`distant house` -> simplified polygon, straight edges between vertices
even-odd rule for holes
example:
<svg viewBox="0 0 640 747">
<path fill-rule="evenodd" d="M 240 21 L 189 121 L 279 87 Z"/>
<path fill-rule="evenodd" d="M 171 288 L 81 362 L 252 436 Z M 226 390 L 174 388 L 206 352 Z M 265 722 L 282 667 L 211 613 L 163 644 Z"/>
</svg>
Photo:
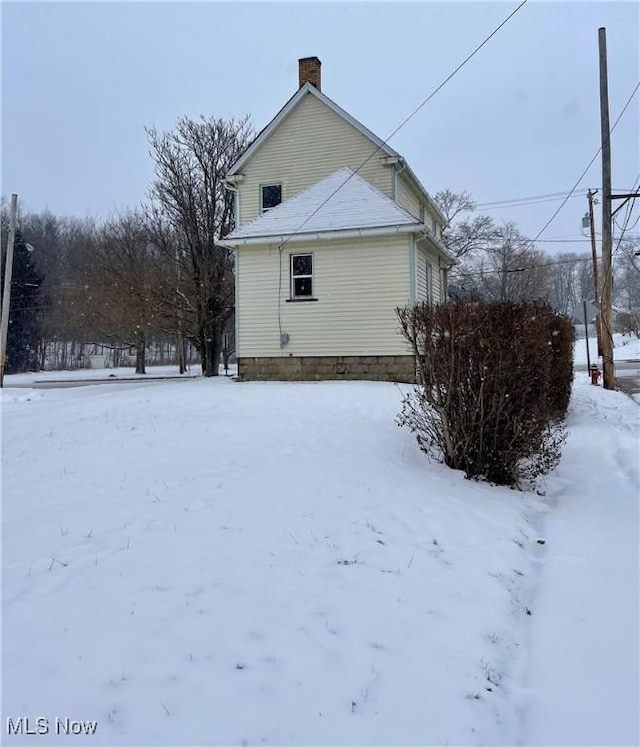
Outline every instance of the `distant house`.
<svg viewBox="0 0 640 747">
<path fill-rule="evenodd" d="M 394 309 L 421 300 L 437 303 L 446 298 L 447 272 L 453 262 L 441 240 L 445 219 L 403 157 L 321 92 L 321 63 L 316 56 L 299 60 L 299 88 L 228 172 L 227 183 L 236 193 L 236 228 L 224 241 L 236 251 L 236 351 L 241 379 L 338 379 L 413 380 L 413 360 L 401 334 Z"/>
</svg>

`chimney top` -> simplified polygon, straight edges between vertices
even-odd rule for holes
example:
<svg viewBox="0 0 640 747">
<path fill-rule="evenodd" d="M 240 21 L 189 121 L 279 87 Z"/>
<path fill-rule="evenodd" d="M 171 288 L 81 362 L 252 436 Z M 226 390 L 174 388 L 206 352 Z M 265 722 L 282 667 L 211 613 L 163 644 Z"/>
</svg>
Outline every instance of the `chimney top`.
<svg viewBox="0 0 640 747">
<path fill-rule="evenodd" d="M 301 87 L 308 82 L 315 86 L 320 92 L 321 88 L 321 62 L 319 58 L 315 56 L 302 58 L 298 59 L 299 65 L 299 87 Z"/>
</svg>

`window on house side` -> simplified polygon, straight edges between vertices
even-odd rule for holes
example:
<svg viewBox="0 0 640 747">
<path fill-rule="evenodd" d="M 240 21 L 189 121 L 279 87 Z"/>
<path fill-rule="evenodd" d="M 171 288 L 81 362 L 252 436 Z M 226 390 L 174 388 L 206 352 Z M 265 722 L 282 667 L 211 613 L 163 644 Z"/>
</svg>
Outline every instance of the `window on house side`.
<svg viewBox="0 0 640 747">
<path fill-rule="evenodd" d="M 275 207 L 281 203 L 282 188 L 280 184 L 276 184 L 272 185 L 261 185 L 261 212 L 264 212 Z"/>
<path fill-rule="evenodd" d="M 296 255 L 291 255 L 291 298 L 310 298 L 313 294 L 313 258 L 311 254 L 300 254 Z"/>
</svg>

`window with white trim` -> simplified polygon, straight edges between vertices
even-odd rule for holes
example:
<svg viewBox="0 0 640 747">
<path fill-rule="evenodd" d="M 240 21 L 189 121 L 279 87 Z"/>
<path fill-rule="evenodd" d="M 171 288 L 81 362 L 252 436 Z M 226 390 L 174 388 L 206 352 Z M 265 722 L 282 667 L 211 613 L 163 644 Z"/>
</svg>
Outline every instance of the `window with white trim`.
<svg viewBox="0 0 640 747">
<path fill-rule="evenodd" d="M 281 203 L 282 199 L 282 185 L 279 184 L 260 185 L 260 204 L 261 214 L 275 207 Z"/>
<path fill-rule="evenodd" d="M 427 303 L 432 304 L 434 300 L 433 293 L 433 266 L 428 261 L 426 264 L 426 299 Z"/>
<path fill-rule="evenodd" d="M 290 258 L 291 294 L 291 299 L 301 299 L 313 297 L 313 254 L 292 254 Z"/>
</svg>

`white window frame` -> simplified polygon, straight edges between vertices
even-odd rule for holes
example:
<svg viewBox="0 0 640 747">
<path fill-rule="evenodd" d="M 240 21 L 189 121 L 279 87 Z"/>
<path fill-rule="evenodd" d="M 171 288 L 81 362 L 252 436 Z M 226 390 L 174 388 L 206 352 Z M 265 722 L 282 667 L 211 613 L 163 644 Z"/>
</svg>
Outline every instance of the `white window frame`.
<svg viewBox="0 0 640 747">
<path fill-rule="evenodd" d="M 259 184 L 259 191 L 260 213 L 263 214 L 278 206 L 268 207 L 263 207 L 263 189 L 271 187 L 280 187 L 280 203 L 277 204 L 282 204 L 283 189 L 281 182 L 270 182 L 270 183 Z"/>
<path fill-rule="evenodd" d="M 297 300 L 314 298 L 314 288 L 315 284 L 313 272 L 314 268 L 314 258 L 313 253 L 307 252 L 298 252 L 300 253 L 290 254 L 290 298 Z M 301 275 L 294 275 L 293 269 L 294 257 L 309 257 L 311 260 L 311 274 Z M 311 279 L 311 294 L 296 295 L 295 288 L 294 278 L 307 278 Z"/>
<path fill-rule="evenodd" d="M 427 259 L 426 263 L 425 274 L 425 286 L 426 300 L 428 304 L 434 304 L 433 281 L 433 266 Z"/>
</svg>

